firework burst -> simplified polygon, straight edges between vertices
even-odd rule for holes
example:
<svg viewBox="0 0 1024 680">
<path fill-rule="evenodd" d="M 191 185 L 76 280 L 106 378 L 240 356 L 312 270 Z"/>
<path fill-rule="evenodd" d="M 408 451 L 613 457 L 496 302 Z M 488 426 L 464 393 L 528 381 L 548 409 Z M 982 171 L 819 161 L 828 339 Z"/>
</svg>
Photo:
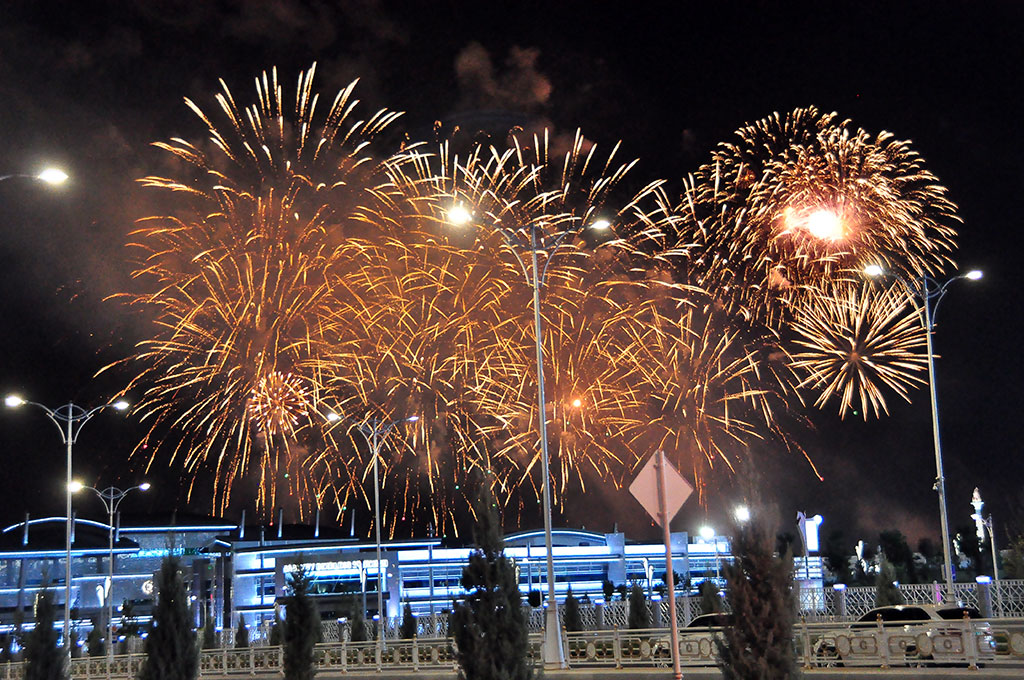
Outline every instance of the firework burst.
<svg viewBox="0 0 1024 680">
<path fill-rule="evenodd" d="M 164 448 L 164 433 L 173 428 L 182 438 L 172 452 L 198 480 L 200 470 L 211 469 L 215 481 L 212 508 L 219 512 L 229 503 L 231 489 L 256 473 L 260 506 L 269 509 L 286 497 L 301 501 L 300 512 L 337 488 L 338 470 L 346 462 L 313 445 L 322 438 L 314 431 L 300 437 L 302 426 L 322 420 L 321 356 L 337 279 L 359 267 L 347 258 L 358 253 L 340 248 L 346 232 L 366 229 L 356 213 L 380 172 L 374 139 L 398 115 L 384 110 L 356 122 L 352 85 L 338 93 L 322 118 L 312 70 L 299 76 L 293 111 L 286 115 L 285 99 L 275 71 L 257 80 L 257 103 L 242 110 L 225 84 L 216 98 L 224 126 L 191 101 L 185 101 L 207 127 L 209 142 L 202 146 L 178 139 L 156 145 L 182 162 L 180 178 L 148 176 L 141 183 L 162 192 L 171 207 L 170 213 L 141 220 L 132 244 L 141 255 L 135 276 L 147 291 L 133 296 L 132 302 L 156 320 L 157 334 L 140 345 L 137 357 L 145 367 L 130 387 L 143 390 L 142 415 L 153 424 L 150 435 L 137 452 L 150 457 L 150 466 Z"/>
<path fill-rule="evenodd" d="M 739 129 L 733 142 L 721 144 L 710 160 L 687 182 L 679 211 L 684 218 L 677 239 L 690 245 L 687 279 L 716 294 L 730 310 L 757 322 L 778 323 L 810 286 L 860 270 L 865 259 L 880 260 L 890 271 L 909 276 L 936 272 L 951 264 L 949 255 L 954 246 L 956 207 L 910 145 L 884 132 L 874 136 L 809 107 L 783 116 L 775 115 Z"/>
<path fill-rule="evenodd" d="M 817 296 L 811 294 L 798 310 L 792 329 L 797 338 L 794 343 L 801 349 L 794 354 L 793 368 L 807 374 L 801 385 L 818 394 L 816 405 L 823 408 L 829 400 L 838 399 L 840 416 L 844 417 L 851 410 L 859 410 L 866 420 L 870 409 L 877 417 L 888 412 L 884 393 L 890 391 L 909 401 L 909 390 L 924 383 L 919 374 L 927 368 L 927 356 L 921 352 L 926 343 L 919 316 L 909 303 L 906 292 L 897 287 L 884 289 L 866 283 L 862 285 L 848 284 L 838 289 L 833 287 Z"/>
</svg>

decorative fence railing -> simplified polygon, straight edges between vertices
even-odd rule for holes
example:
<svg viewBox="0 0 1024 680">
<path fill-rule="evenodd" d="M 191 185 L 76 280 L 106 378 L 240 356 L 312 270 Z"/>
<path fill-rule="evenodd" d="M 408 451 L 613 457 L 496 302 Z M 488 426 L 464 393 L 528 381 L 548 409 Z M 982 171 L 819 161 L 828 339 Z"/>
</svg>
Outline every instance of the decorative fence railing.
<svg viewBox="0 0 1024 680">
<path fill-rule="evenodd" d="M 908 604 L 923 604 L 950 601 L 977 608 L 988 618 L 1024 617 L 1024 580 L 1002 580 L 989 583 L 954 583 L 952 597 L 945 599 L 945 587 L 940 584 L 900 584 L 899 589 Z M 872 587 L 850 587 L 839 589 L 830 586 L 823 588 L 799 588 L 799 614 L 807 622 L 832 622 L 854 620 L 875 606 L 876 589 Z M 628 624 L 628 602 L 616 600 L 599 605 L 581 604 L 580 611 L 583 630 L 598 630 L 625 629 Z M 417 616 L 417 634 L 422 638 L 442 638 L 448 633 L 448 613 Z M 683 595 L 676 598 L 678 620 L 684 626 L 703 611 L 700 597 Z M 332 620 L 323 622 L 322 642 L 329 643 L 351 640 L 348 622 Z M 647 602 L 652 627 L 668 625 L 668 599 L 654 599 Z M 269 644 L 270 626 L 265 624 L 250 631 L 250 646 L 262 646 Z M 544 626 L 544 608 L 528 608 L 528 628 L 532 632 L 542 631 Z M 385 622 L 384 639 L 399 639 L 401 619 L 393 618 Z M 231 647 L 234 643 L 234 631 L 224 630 L 218 634 L 221 645 Z M 367 621 L 369 636 L 375 638 L 377 621 Z M 560 606 L 564 619 L 564 604 Z"/>
<path fill-rule="evenodd" d="M 928 666 L 933 665 L 1024 669 L 1024 618 L 992 620 L 970 620 L 890 627 L 881 624 L 862 627 L 833 623 L 800 623 L 795 626 L 793 642 L 798 662 L 806 668 L 835 666 L 864 667 Z M 375 642 L 335 642 L 315 645 L 315 656 L 319 670 L 346 673 L 393 671 L 449 670 L 454 674 L 456 668 L 455 643 L 446 637 L 387 641 L 381 647 Z M 571 668 L 599 667 L 629 669 L 640 667 L 668 667 L 671 663 L 671 645 L 668 629 L 627 630 L 615 629 L 563 633 L 567 660 Z M 280 646 L 203 650 L 200 659 L 200 677 L 247 676 L 280 676 L 284 662 Z M 683 666 L 710 666 L 716 664 L 716 641 L 722 631 L 713 629 L 684 628 L 680 631 L 679 654 Z M 108 678 L 107 657 L 72 659 L 70 676 L 76 680 Z M 115 656 L 108 676 L 117 679 L 137 677 L 145 657 L 141 654 Z M 23 680 L 25 670 L 20 662 L 0 665 L 0 680 Z M 530 656 L 540 662 L 541 636 L 531 634 Z"/>
</svg>

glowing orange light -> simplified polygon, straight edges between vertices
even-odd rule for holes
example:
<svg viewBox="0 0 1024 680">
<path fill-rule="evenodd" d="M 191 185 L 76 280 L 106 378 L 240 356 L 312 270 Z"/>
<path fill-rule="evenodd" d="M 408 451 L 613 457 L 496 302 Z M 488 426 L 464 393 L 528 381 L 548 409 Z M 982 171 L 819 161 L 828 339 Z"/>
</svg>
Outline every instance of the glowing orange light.
<svg viewBox="0 0 1024 680">
<path fill-rule="evenodd" d="M 572 406 L 575 408 L 579 408 L 583 405 L 581 399 L 577 398 L 572 401 Z"/>
<path fill-rule="evenodd" d="M 842 221 L 837 214 L 829 210 L 822 209 L 814 212 L 808 217 L 805 224 L 807 231 L 816 238 L 834 240 L 843 237 L 843 228 Z"/>
</svg>

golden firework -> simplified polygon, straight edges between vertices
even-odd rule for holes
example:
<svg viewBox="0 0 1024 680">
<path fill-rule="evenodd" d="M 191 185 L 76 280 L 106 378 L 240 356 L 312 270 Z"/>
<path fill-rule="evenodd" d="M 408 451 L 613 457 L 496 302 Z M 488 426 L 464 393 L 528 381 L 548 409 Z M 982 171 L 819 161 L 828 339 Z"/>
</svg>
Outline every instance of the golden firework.
<svg viewBox="0 0 1024 680">
<path fill-rule="evenodd" d="M 866 421 L 870 410 L 877 417 L 888 412 L 884 393 L 891 391 L 909 402 L 909 390 L 926 382 L 918 374 L 927 369 L 927 356 L 922 351 L 926 342 L 919 316 L 901 287 L 882 289 L 866 283 L 827 288 L 819 295 L 809 295 L 797 310 L 792 328 L 799 350 L 794 355 L 793 368 L 806 374 L 801 385 L 818 394 L 816 405 L 822 407 L 833 398 L 839 399 L 839 416 L 844 417 L 851 410 L 859 410 Z"/>
</svg>

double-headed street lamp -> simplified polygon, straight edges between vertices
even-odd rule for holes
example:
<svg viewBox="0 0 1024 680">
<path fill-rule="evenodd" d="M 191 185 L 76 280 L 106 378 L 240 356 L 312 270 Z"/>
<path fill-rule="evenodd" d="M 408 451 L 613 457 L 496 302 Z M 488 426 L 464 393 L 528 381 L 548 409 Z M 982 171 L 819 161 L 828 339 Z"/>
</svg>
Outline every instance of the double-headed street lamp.
<svg viewBox="0 0 1024 680">
<path fill-rule="evenodd" d="M 362 434 L 371 450 L 373 458 L 375 530 L 377 573 L 378 577 L 377 586 L 377 609 L 378 613 L 377 638 L 378 654 L 383 650 L 383 629 L 387 619 L 386 615 L 383 609 L 383 577 L 381 549 L 381 519 L 379 501 L 380 486 L 379 482 L 378 461 L 383 440 L 391 430 L 399 424 L 418 421 L 418 416 L 411 416 L 406 418 L 387 421 L 383 421 L 376 416 L 360 422 L 352 422 L 353 427 Z M 332 412 L 326 415 L 328 421 L 335 422 L 342 420 L 342 416 Z"/>
<path fill-rule="evenodd" d="M 890 275 L 902 285 L 920 317 L 925 332 L 931 406 L 933 438 L 936 467 L 936 478 L 934 486 L 939 498 L 940 516 L 944 558 L 944 578 L 946 586 L 946 598 L 953 597 L 953 579 L 950 540 L 943 468 L 934 362 L 933 335 L 939 305 L 951 284 L 961 279 L 978 280 L 984 274 L 979 270 L 972 270 L 966 273 L 954 276 L 941 282 L 926 274 L 908 280 L 898 275 Z M 864 273 L 872 277 L 888 275 L 881 266 L 874 264 L 865 267 Z"/>
<path fill-rule="evenodd" d="M 136 486 L 124 489 L 111 486 L 101 490 L 91 486 L 84 485 L 80 482 L 74 480 L 69 487 L 70 493 L 76 493 L 84 489 L 94 492 L 101 499 L 108 514 L 108 583 L 105 596 L 107 612 L 107 677 L 110 677 L 113 659 L 113 600 L 114 576 L 114 527 L 115 515 L 122 500 L 131 492 L 136 490 L 147 491 L 151 486 L 149 482 L 145 482 Z"/>
<path fill-rule="evenodd" d="M 585 226 L 582 222 L 574 223 L 571 228 L 561 231 L 553 238 L 545 239 L 542 222 L 532 221 L 525 227 L 529 232 L 529 243 L 520 237 L 522 229 L 515 229 L 494 222 L 489 225 L 505 237 L 528 283 L 532 286 L 538 385 L 538 414 L 542 462 L 543 483 L 542 487 L 547 570 L 548 605 L 546 609 L 543 656 L 546 669 L 567 668 L 560 630 L 559 615 L 556 597 L 553 554 L 551 498 L 543 362 L 543 343 L 540 298 L 540 292 L 545 280 L 547 269 L 559 247 L 564 245 L 567 237 L 581 232 Z M 453 206 L 448 213 L 448 222 L 459 227 L 472 223 L 474 218 L 471 212 L 462 206 Z M 609 228 L 611 223 L 603 218 L 590 223 L 590 228 L 600 230 Z M 531 267 L 527 267 L 518 250 L 529 249 L 531 257 Z M 538 264 L 538 250 L 546 253 L 546 260 L 542 269 Z"/>
<path fill-rule="evenodd" d="M 65 587 L 63 638 L 66 651 L 69 655 L 71 651 L 70 643 L 71 561 L 72 515 L 72 470 L 73 446 L 83 426 L 96 414 L 109 407 L 122 411 L 128 408 L 128 403 L 124 399 L 87 409 L 70 402 L 64 405 L 52 409 L 40 403 L 26 400 L 14 394 L 5 397 L 5 405 L 11 409 L 27 404 L 41 408 L 57 427 L 66 446 L 66 482 L 65 486 L 66 506 L 66 552 Z"/>
</svg>

